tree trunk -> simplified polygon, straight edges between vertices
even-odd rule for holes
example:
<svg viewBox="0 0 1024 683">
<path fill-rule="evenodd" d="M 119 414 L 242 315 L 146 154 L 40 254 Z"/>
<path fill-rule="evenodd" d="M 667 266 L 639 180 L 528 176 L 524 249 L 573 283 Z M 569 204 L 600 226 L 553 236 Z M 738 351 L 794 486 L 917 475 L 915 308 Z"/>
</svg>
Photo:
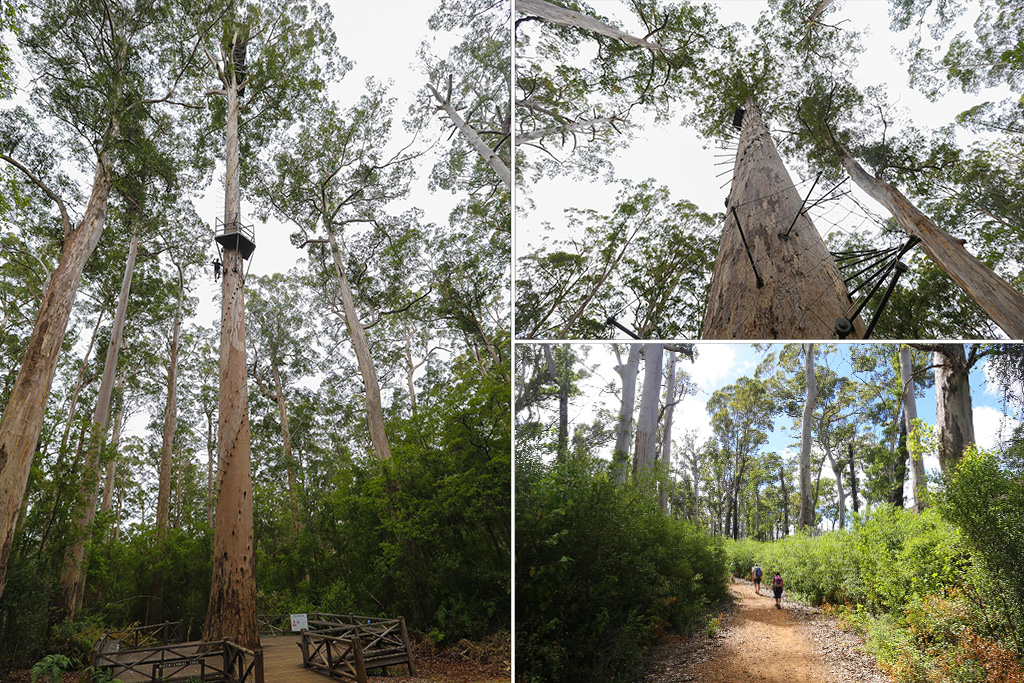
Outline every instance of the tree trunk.
<svg viewBox="0 0 1024 683">
<path fill-rule="evenodd" d="M 937 403 L 938 456 L 943 474 L 950 474 L 959 462 L 966 447 L 975 442 L 972 400 L 969 381 L 970 365 L 967 360 L 963 344 L 943 344 L 933 351 L 932 362 L 935 366 L 935 392 Z"/>
<path fill-rule="evenodd" d="M 831 448 L 827 444 L 823 444 L 829 462 L 835 476 L 835 485 L 837 493 L 838 517 L 838 524 L 840 529 L 845 529 L 846 503 L 846 493 L 842 483 L 842 479 L 844 468 L 838 465 Z"/>
<path fill-rule="evenodd" d="M 899 433 L 896 460 L 894 469 L 890 502 L 895 506 L 901 509 L 905 506 L 904 486 L 907 474 L 907 467 L 909 456 L 906 443 L 907 439 L 906 419 L 901 419 L 899 425 Z"/>
<path fill-rule="evenodd" d="M 859 507 L 857 491 L 857 485 L 856 472 L 854 460 L 853 444 L 848 444 L 848 453 L 850 472 L 851 494 L 853 511 L 858 514 L 859 510 Z"/>
<path fill-rule="evenodd" d="M 85 547 L 87 539 L 91 532 L 97 505 L 99 476 L 110 413 L 119 350 L 121 343 L 132 277 L 138 249 L 138 235 L 136 231 L 132 237 L 115 315 L 93 416 L 93 423 L 86 462 L 81 476 L 84 507 L 79 507 L 76 522 L 76 537 L 65 558 L 61 578 L 61 591 L 59 609 L 65 619 L 73 621 L 84 599 L 85 583 Z"/>
<path fill-rule="evenodd" d="M 0 421 L 0 597 L 5 586 L 7 565 L 18 515 L 25 492 L 35 450 L 42 427 L 47 400 L 71 310 L 85 263 L 94 250 L 103 229 L 111 184 L 108 156 L 104 152 L 97 165 L 91 195 L 81 224 L 67 235 L 63 245 L 60 262 L 43 297 L 36 322 L 21 367 Z"/>
<path fill-rule="evenodd" d="M 811 488 L 811 454 L 812 438 L 811 431 L 817 396 L 817 390 L 814 366 L 814 344 L 808 344 L 804 347 L 805 357 L 805 382 L 806 386 L 805 401 L 802 419 L 802 429 L 800 463 L 800 514 L 798 522 L 798 530 L 803 530 L 807 526 L 813 527 L 815 523 L 815 506 Z"/>
<path fill-rule="evenodd" d="M 220 350 L 220 396 L 218 422 L 218 480 L 211 589 L 203 635 L 205 641 L 229 639 L 245 648 L 260 649 L 257 629 L 250 437 L 246 376 L 246 340 L 243 277 L 245 265 L 240 250 L 225 246 L 223 254 L 222 305 Z M 240 224 L 240 204 L 237 83 L 233 79 L 226 89 L 227 121 L 226 201 L 224 221 L 226 225 Z"/>
<path fill-rule="evenodd" d="M 782 534 L 783 536 L 788 535 L 790 521 L 789 520 L 789 495 L 786 481 L 784 468 L 780 465 L 779 471 L 781 486 L 781 490 L 783 498 L 783 506 L 784 520 Z"/>
<path fill-rule="evenodd" d="M 645 371 L 637 424 L 634 454 L 633 472 L 634 476 L 649 469 L 655 462 L 657 451 L 657 425 L 661 392 L 663 345 L 654 343 L 643 344 L 643 351 Z"/>
<path fill-rule="evenodd" d="M 966 293 L 971 297 L 1012 340 L 1024 337 L 1024 296 L 967 251 L 960 241 L 953 238 L 935 224 L 897 189 L 882 180 L 868 174 L 848 152 L 840 147 L 837 151 L 841 161 L 855 183 L 890 212 L 904 232 L 921 240 L 921 249 Z"/>
<path fill-rule="evenodd" d="M 633 423 L 633 415 L 635 404 L 636 382 L 638 374 L 641 345 L 630 343 L 626 363 L 617 365 L 615 369 L 622 381 L 622 395 L 615 435 L 615 444 L 612 460 L 613 479 L 620 485 L 626 481 L 630 469 L 629 462 L 629 457 Z"/>
<path fill-rule="evenodd" d="M 333 229 L 328 225 L 328 234 L 333 258 L 338 276 L 345 319 L 364 385 L 365 393 L 366 418 L 375 454 L 381 460 L 389 460 L 392 455 L 384 426 L 380 390 L 374 364 L 365 335 L 365 331 L 357 312 L 341 254 Z"/>
<path fill-rule="evenodd" d="M 666 393 L 666 404 L 662 437 L 662 444 L 661 461 L 665 471 L 664 475 L 667 482 L 671 468 L 671 448 L 673 413 L 676 400 L 675 394 L 676 390 L 675 372 L 677 359 L 675 351 L 670 351 Z M 668 487 L 666 482 L 660 488 L 659 501 L 663 514 L 668 514 Z"/>
<path fill-rule="evenodd" d="M 499 155 L 486 144 L 475 131 L 459 114 L 448 98 L 441 95 L 431 84 L 426 85 L 438 103 L 440 109 L 444 110 L 452 122 L 479 155 L 496 173 L 504 185 L 511 191 L 512 185 L 511 172 Z"/>
<path fill-rule="evenodd" d="M 296 474 L 297 466 L 291 447 L 291 440 L 285 395 L 277 364 L 273 364 L 272 369 L 282 434 L 284 458 L 287 472 L 293 529 L 296 534 L 302 529 L 299 512 L 299 505 L 298 486 Z"/>
<path fill-rule="evenodd" d="M 117 405 L 110 443 L 113 453 L 108 463 L 104 484 L 104 490 L 101 505 L 101 512 L 107 512 L 112 509 L 117 459 L 117 449 L 119 445 L 121 433 L 123 427 L 125 411 L 125 400 L 124 395 L 126 379 L 126 374 L 122 371 L 118 377 L 117 393 L 119 397 Z"/>
<path fill-rule="evenodd" d="M 156 518 L 156 549 L 154 563 L 158 568 L 163 556 L 166 531 L 169 526 L 170 495 L 174 445 L 174 438 L 177 422 L 177 378 L 180 337 L 181 317 L 184 295 L 184 274 L 181 264 L 177 264 L 179 279 L 179 288 L 177 304 L 173 321 L 167 377 L 168 392 L 165 408 L 159 476 Z M 157 568 L 154 573 L 149 595 L 146 622 L 147 626 L 163 622 L 162 608 L 163 602 L 163 574 L 162 569 Z"/>
<path fill-rule="evenodd" d="M 701 337 L 705 339 L 829 339 L 835 337 L 834 324 L 838 318 L 846 318 L 853 302 L 832 257 L 817 230 L 802 209 L 803 199 L 795 188 L 755 104 L 748 101 L 742 125 L 721 243 L 713 275 Z M 864 325 L 859 316 L 853 322 L 853 336 L 864 337 Z"/>
<path fill-rule="evenodd" d="M 900 374 L 903 387 L 903 395 L 905 426 L 908 437 L 913 432 L 913 423 L 917 418 L 915 389 L 910 348 L 901 344 L 899 352 Z M 910 469 L 912 489 L 914 494 L 914 504 L 912 508 L 915 512 L 920 512 L 925 508 L 924 497 L 927 492 L 927 487 L 923 459 L 910 453 Z"/>
</svg>

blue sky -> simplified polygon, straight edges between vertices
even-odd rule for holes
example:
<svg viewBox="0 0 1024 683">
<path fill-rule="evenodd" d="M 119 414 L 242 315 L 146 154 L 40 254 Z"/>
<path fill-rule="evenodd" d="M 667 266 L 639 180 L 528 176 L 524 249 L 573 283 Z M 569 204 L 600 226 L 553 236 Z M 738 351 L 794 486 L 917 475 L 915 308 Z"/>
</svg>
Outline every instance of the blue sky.
<svg viewBox="0 0 1024 683">
<path fill-rule="evenodd" d="M 705 342 L 697 344 L 698 356 L 694 364 L 683 358 L 678 366 L 690 375 L 698 390 L 695 395 L 687 396 L 677 409 L 674 419 L 674 435 L 677 440 L 686 429 L 696 429 L 702 441 L 711 435 L 710 422 L 706 409 L 707 400 L 718 389 L 736 382 L 738 378 L 753 375 L 764 355 L 749 344 Z M 586 364 L 593 369 L 590 377 L 581 383 L 581 395 L 573 399 L 570 406 L 570 420 L 577 424 L 591 422 L 601 407 L 617 413 L 619 379 L 614 370 L 615 357 L 609 344 L 590 344 Z M 976 435 L 982 447 L 994 447 L 998 439 L 1003 413 L 998 390 L 986 380 L 983 365 L 972 370 L 971 383 Z M 790 418 L 784 417 L 778 420 L 764 452 L 784 452 L 792 444 L 798 443 L 799 435 L 792 432 Z M 934 389 L 927 389 L 917 400 L 919 418 L 934 425 L 936 409 Z M 830 357 L 829 364 L 841 374 L 849 374 L 849 344 L 838 344 L 835 356 Z M 937 457 L 925 456 L 926 469 L 938 470 Z M 607 389 L 610 382 L 616 387 L 616 394 Z M 1015 423 L 1010 422 L 1004 432 L 1005 437 Z"/>
</svg>

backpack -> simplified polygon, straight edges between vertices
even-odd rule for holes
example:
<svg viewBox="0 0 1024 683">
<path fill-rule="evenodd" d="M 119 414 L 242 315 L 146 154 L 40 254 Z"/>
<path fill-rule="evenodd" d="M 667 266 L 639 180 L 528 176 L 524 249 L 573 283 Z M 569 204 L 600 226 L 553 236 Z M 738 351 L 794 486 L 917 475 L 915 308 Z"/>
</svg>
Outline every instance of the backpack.
<svg viewBox="0 0 1024 683">
<path fill-rule="evenodd" d="M 782 586 L 783 582 L 782 577 L 780 576 L 776 576 L 773 580 L 773 586 L 780 587 Z"/>
<path fill-rule="evenodd" d="M 761 579 L 762 577 L 762 570 L 759 566 L 754 569 L 754 575 L 757 579 Z"/>
</svg>

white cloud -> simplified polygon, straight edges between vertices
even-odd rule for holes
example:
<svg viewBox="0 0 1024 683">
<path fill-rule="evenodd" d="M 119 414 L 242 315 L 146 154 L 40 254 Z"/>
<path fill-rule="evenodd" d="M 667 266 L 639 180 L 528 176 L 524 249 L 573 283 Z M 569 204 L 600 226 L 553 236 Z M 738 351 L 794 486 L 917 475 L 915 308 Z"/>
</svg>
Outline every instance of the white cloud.
<svg viewBox="0 0 1024 683">
<path fill-rule="evenodd" d="M 996 449 L 1009 436 L 1019 423 L 1013 418 L 1006 416 L 999 410 L 986 406 L 974 407 L 973 413 L 975 436 L 978 446 L 987 449 Z"/>
<path fill-rule="evenodd" d="M 723 378 L 738 376 L 737 370 L 734 366 L 736 361 L 736 353 L 734 345 L 724 344 L 699 344 L 698 349 L 698 356 L 694 364 L 684 363 L 683 367 L 698 387 L 708 393 L 719 384 Z"/>
</svg>

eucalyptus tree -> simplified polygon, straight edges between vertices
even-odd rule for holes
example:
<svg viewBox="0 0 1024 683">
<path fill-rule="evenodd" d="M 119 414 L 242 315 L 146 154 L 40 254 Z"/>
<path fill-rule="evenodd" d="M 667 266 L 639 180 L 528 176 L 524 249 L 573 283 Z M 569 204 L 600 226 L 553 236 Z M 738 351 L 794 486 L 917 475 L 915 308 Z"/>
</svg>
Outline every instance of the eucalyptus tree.
<svg viewBox="0 0 1024 683">
<path fill-rule="evenodd" d="M 661 391 L 663 381 L 662 374 L 664 351 L 664 345 L 659 343 L 650 343 L 642 346 L 641 352 L 644 362 L 644 374 L 634 443 L 633 472 L 634 477 L 643 474 L 658 462 L 657 444 L 657 429 L 659 424 Z"/>
<path fill-rule="evenodd" d="M 909 59 L 910 82 L 933 100 L 949 88 L 956 88 L 968 93 L 982 93 L 984 88 L 1005 85 L 1018 90 L 1024 82 L 1024 32 L 1016 16 L 1019 6 L 1011 0 L 999 0 L 989 3 L 973 4 L 959 0 L 916 2 L 909 0 L 890 0 L 890 14 L 893 30 L 916 29 L 903 55 Z M 991 128 L 1009 129 L 1019 133 L 1024 132 L 1024 119 L 1017 104 L 1008 99 L 1001 103 L 1001 112 L 990 102 L 972 108 L 961 116 Z M 974 19 L 972 31 L 958 33 L 947 41 L 946 36 L 961 17 L 969 13 Z M 940 43 L 927 48 L 922 46 L 923 30 L 926 22 L 932 42 Z"/>
<path fill-rule="evenodd" d="M 908 435 L 913 434 L 916 428 L 917 414 L 913 364 L 909 347 L 905 345 L 900 345 L 899 352 L 899 365 L 903 399 L 905 428 Z M 914 500 L 912 509 L 916 512 L 921 512 L 926 508 L 927 484 L 923 460 L 921 454 L 912 452 L 910 464 L 911 484 Z"/>
<path fill-rule="evenodd" d="M 445 158 L 434 167 L 432 182 L 445 189 L 460 189 L 475 193 L 484 188 L 494 189 L 496 179 L 510 192 L 512 184 L 511 169 L 511 52 L 508 38 L 512 8 L 511 0 L 444 0 L 427 23 L 431 31 L 445 31 L 448 35 L 463 34 L 444 59 L 429 55 L 425 43 L 420 50 L 427 72 L 426 93 L 414 108 L 422 124 L 423 114 L 441 110 L 459 133 L 460 144 L 450 145 Z M 480 172 L 479 165 L 487 165 L 489 172 Z"/>
<path fill-rule="evenodd" d="M 143 127 L 158 102 L 168 102 L 193 59 L 191 32 L 170 19 L 175 9 L 170 5 L 142 5 L 113 2 L 41 2 L 32 12 L 19 37 L 33 80 L 32 102 L 41 115 L 51 120 L 62 144 L 85 166 L 92 162 L 94 171 L 89 199 L 76 227 L 65 196 L 47 181 L 47 175 L 19 160 L 21 155 L 15 144 L 5 147 L 0 158 L 26 175 L 48 198 L 60 213 L 63 236 L 61 260 L 43 297 L 35 329 L 0 426 L 0 586 L 2 591 L 16 510 L 22 498 L 33 451 L 38 438 L 57 354 L 84 265 L 97 245 L 104 225 L 114 179 L 131 172 L 137 146 L 145 142 Z"/>
<path fill-rule="evenodd" d="M 521 160 L 533 166 L 533 176 L 566 168 L 589 173 L 607 163 L 607 155 L 627 138 L 635 112 L 646 111 L 655 119 L 669 117 L 675 103 L 691 94 L 711 66 L 714 54 L 732 43 L 732 29 L 719 24 L 710 5 L 696 6 L 686 2 L 668 5 L 652 0 L 635 0 L 621 5 L 647 32 L 646 37 L 632 36 L 620 24 L 582 3 L 567 3 L 565 8 L 552 8 L 550 3 L 536 2 L 518 4 L 514 38 L 516 45 L 516 145 L 523 154 Z M 565 20 L 551 21 L 551 8 L 560 14 Z M 588 63 L 580 54 L 593 55 Z M 536 157 L 527 161 L 527 151 Z"/>
<path fill-rule="evenodd" d="M 751 460 L 755 458 L 768 440 L 766 430 L 771 429 L 777 409 L 763 381 L 742 376 L 736 383 L 715 391 L 706 403 L 715 437 L 726 459 L 726 499 L 727 503 L 725 531 L 738 540 L 739 532 L 739 495 L 743 485 L 743 479 Z"/>
<path fill-rule="evenodd" d="M 409 162 L 416 155 L 403 148 L 390 155 L 384 150 L 390 137 L 392 103 L 382 86 L 371 79 L 366 84 L 367 90 L 347 112 L 342 112 L 336 104 L 322 102 L 307 116 L 299 129 L 282 140 L 282 151 L 274 155 L 267 184 L 261 190 L 267 209 L 298 228 L 292 239 L 298 247 L 310 247 L 310 264 L 324 272 L 328 267 L 322 258 L 328 253 L 333 264 L 335 287 L 330 296 L 332 302 L 338 300 L 357 360 L 365 389 L 366 418 L 375 454 L 381 460 L 390 459 L 390 448 L 383 420 L 380 387 L 365 329 L 377 318 L 373 310 L 369 316 L 358 311 L 352 284 L 351 264 L 346 242 L 357 239 L 359 229 L 370 232 L 369 240 L 388 239 L 412 239 L 414 230 L 403 231 L 385 212 L 388 203 L 406 195 L 410 171 Z"/>
<path fill-rule="evenodd" d="M 213 575 L 204 638 L 231 637 L 245 647 L 259 648 L 255 614 L 255 564 L 252 525 L 251 473 L 247 398 L 245 382 L 245 338 L 243 285 L 244 257 L 238 243 L 227 236 L 245 234 L 241 213 L 242 170 L 252 174 L 258 151 L 267 147 L 275 131 L 285 128 L 306 111 L 325 88 L 325 81 L 343 74 L 350 64 L 336 55 L 334 34 L 330 31 L 331 14 L 327 7 L 314 1 L 296 3 L 249 2 L 239 5 L 229 2 L 191 7 L 193 24 L 210 27 L 201 44 L 209 75 L 216 80 L 216 88 L 206 92 L 212 101 L 215 137 L 224 144 L 226 173 L 225 188 L 221 342 L 221 386 L 218 437 L 219 470 Z"/>
<path fill-rule="evenodd" d="M 519 256 L 517 266 L 517 335 L 521 338 L 604 338 L 618 331 L 611 329 L 607 320 L 631 312 L 634 333 L 641 338 L 673 338 L 695 335 L 704 306 L 703 299 L 691 293 L 707 284 L 717 238 L 714 234 L 715 218 L 685 201 L 671 201 L 668 189 L 647 181 L 634 185 L 624 181 L 613 210 L 606 216 L 592 209 L 567 209 L 565 226 L 546 226 L 547 232 L 571 237 L 557 240 L 546 238 L 534 252 Z"/>
<path fill-rule="evenodd" d="M 642 344 L 629 344 L 625 360 L 623 360 L 621 346 L 613 343 L 613 349 L 616 355 L 617 363 L 614 369 L 621 379 L 620 405 L 616 424 L 614 448 L 612 456 L 612 475 L 615 481 L 620 484 L 625 483 L 629 470 L 629 446 L 633 430 L 636 389 L 636 382 L 639 370 L 640 353 L 642 348 Z"/>
<path fill-rule="evenodd" d="M 916 245 L 986 312 L 987 316 L 1012 337 L 1021 336 L 1020 320 L 1024 319 L 1024 298 L 1004 279 L 1016 269 L 1012 260 L 1003 260 L 994 271 L 982 262 L 988 260 L 982 246 L 981 261 L 943 227 L 959 231 L 959 226 L 939 226 L 912 201 L 918 179 L 931 173 L 926 151 L 918 143 L 923 137 L 911 127 L 898 131 L 880 86 L 862 86 L 852 73 L 852 65 L 862 49 L 857 31 L 850 31 L 833 14 L 829 19 L 807 23 L 814 4 L 793 0 L 778 0 L 762 15 L 748 40 L 731 52 L 710 72 L 694 102 L 693 114 L 687 118 L 708 136 L 723 136 L 728 125 L 727 114 L 753 97 L 765 119 L 785 133 L 778 141 L 782 156 L 798 160 L 833 184 L 846 175 L 890 212 L 906 244 L 893 246 L 894 251 Z M 829 5 L 822 16 L 841 11 Z"/>
<path fill-rule="evenodd" d="M 250 374 L 261 394 L 274 403 L 278 411 L 281 443 L 293 529 L 297 534 L 302 526 L 300 511 L 301 489 L 299 464 L 292 450 L 288 405 L 290 385 L 312 372 L 317 360 L 314 338 L 315 328 L 310 326 L 309 305 L 301 298 L 305 286 L 299 282 L 298 273 L 293 272 L 286 276 L 278 274 L 256 279 L 253 297 L 249 300 L 253 334 L 249 336 L 252 362 Z"/>
</svg>

